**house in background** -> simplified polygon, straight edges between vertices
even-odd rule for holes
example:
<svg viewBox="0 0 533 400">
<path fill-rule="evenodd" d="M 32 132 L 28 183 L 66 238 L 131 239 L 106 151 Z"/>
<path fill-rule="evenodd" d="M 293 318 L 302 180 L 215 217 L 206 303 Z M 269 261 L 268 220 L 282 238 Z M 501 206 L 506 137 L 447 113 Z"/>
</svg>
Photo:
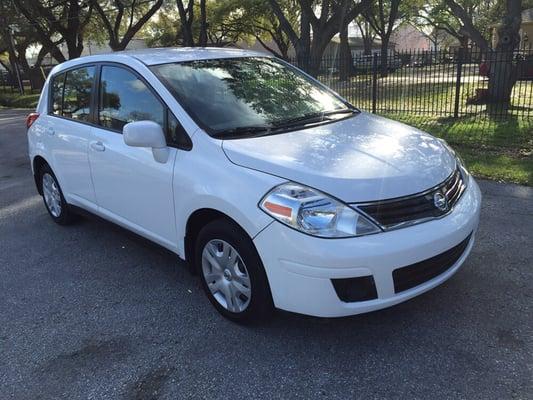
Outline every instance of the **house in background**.
<svg viewBox="0 0 533 400">
<path fill-rule="evenodd" d="M 353 59 L 360 58 L 364 55 L 364 43 L 362 37 L 358 36 L 348 36 L 348 42 Z M 336 35 L 327 46 L 324 52 L 324 58 L 336 58 L 340 51 L 340 39 L 338 35 Z M 371 46 L 371 52 L 372 54 L 380 52 L 381 44 L 381 40 L 374 39 L 374 40 Z M 390 56 L 394 55 L 395 47 L 393 43 L 389 47 L 389 54 Z"/>
<path fill-rule="evenodd" d="M 408 23 L 404 23 L 397 28 L 391 35 L 391 42 L 395 43 L 395 50 L 398 52 L 405 52 L 413 50 L 425 51 L 429 51 L 433 49 L 431 41 L 428 36 L 412 25 Z"/>
</svg>

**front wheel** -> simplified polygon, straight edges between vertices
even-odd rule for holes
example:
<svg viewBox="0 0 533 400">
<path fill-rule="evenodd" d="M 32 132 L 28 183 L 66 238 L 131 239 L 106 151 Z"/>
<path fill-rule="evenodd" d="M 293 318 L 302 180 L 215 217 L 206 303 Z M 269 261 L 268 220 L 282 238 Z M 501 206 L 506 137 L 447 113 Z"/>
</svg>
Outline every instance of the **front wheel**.
<svg viewBox="0 0 533 400">
<path fill-rule="evenodd" d="M 230 221 L 220 219 L 210 223 L 201 230 L 197 238 L 195 255 L 196 267 L 200 273 L 203 288 L 210 301 L 221 314 L 232 320 L 241 322 L 251 320 L 265 319 L 271 313 L 273 306 L 268 281 L 261 261 L 251 240 L 243 230 Z"/>
</svg>

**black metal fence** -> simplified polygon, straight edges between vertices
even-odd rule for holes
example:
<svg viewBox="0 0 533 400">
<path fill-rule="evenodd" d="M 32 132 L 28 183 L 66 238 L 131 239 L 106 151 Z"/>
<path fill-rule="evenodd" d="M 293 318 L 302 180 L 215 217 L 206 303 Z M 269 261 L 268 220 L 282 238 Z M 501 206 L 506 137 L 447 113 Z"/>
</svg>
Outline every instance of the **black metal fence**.
<svg viewBox="0 0 533 400">
<path fill-rule="evenodd" d="M 18 68 L 18 75 L 16 70 L 13 72 L 2 69 L 0 71 L 0 90 L 4 92 L 13 93 L 18 93 L 20 90 L 20 84 L 22 84 L 22 87 L 25 94 L 40 93 L 47 75 L 49 73 L 53 66 L 45 66 L 47 67 L 30 68 L 29 72 L 25 72 L 20 68 Z M 21 80 L 19 85 L 19 78 Z"/>
<path fill-rule="evenodd" d="M 306 60 L 302 63 L 294 59 L 288 61 L 309 71 L 313 70 L 317 78 L 357 106 L 372 112 L 382 114 L 421 115 L 439 117 L 456 117 L 473 116 L 477 118 L 496 117 L 505 118 L 512 117 L 533 118 L 533 47 L 527 47 L 515 52 L 509 58 L 506 54 L 494 52 L 485 53 L 475 49 L 463 49 L 436 51 L 415 50 L 403 52 L 391 52 L 383 62 L 379 54 L 353 56 L 349 59 L 342 59 L 338 54 L 325 56 L 318 60 Z M 28 73 L 19 72 L 25 93 L 39 93 L 50 67 L 34 68 Z M 515 81 L 509 96 L 509 102 L 492 102 L 490 94 L 494 86 L 503 85 L 510 80 Z M 0 70 L 0 91 L 18 93 L 18 77 L 4 70 Z"/>
<path fill-rule="evenodd" d="M 303 63 L 293 59 L 289 61 L 295 65 L 302 67 L 310 72 L 314 70 L 317 78 L 357 106 L 375 113 L 388 114 L 423 115 L 441 117 L 455 117 L 474 116 L 479 118 L 494 117 L 506 118 L 510 116 L 528 118 L 533 116 L 533 49 L 529 46 L 511 54 L 493 52 L 485 53 L 475 49 L 446 51 L 426 51 L 416 50 L 398 53 L 390 53 L 382 63 L 381 54 L 351 56 L 351 59 L 341 59 L 338 54 L 324 57 L 320 60 L 307 60 Z M 511 81 L 511 88 L 508 102 L 493 94 L 501 91 Z"/>
</svg>

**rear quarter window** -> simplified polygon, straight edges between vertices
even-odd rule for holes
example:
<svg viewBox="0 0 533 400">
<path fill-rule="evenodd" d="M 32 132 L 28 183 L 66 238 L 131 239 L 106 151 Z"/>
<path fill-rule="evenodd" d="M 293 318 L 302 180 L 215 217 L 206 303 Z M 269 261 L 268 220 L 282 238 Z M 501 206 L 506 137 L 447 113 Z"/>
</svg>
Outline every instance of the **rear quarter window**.
<svg viewBox="0 0 533 400">
<path fill-rule="evenodd" d="M 62 102 L 64 85 L 65 75 L 64 73 L 56 75 L 52 78 L 51 87 L 51 96 L 50 103 L 49 112 L 54 115 L 61 115 L 62 111 Z"/>
<path fill-rule="evenodd" d="M 84 67 L 67 72 L 64 85 L 63 97 L 62 116 L 68 118 L 80 121 L 88 121 L 90 117 L 90 108 L 92 88 L 95 72 L 95 67 Z"/>
<path fill-rule="evenodd" d="M 95 74 L 95 66 L 89 66 L 87 67 L 82 67 L 58 74 L 53 77 L 51 83 L 51 92 L 49 108 L 49 113 L 55 115 L 79 121 L 89 121 L 90 115 L 90 108 L 93 82 Z"/>
</svg>

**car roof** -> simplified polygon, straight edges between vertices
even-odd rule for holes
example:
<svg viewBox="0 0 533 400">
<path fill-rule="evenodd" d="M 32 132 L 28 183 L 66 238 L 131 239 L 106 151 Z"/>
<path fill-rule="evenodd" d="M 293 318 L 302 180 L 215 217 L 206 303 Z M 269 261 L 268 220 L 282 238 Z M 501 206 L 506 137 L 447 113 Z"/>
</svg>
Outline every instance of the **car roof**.
<svg viewBox="0 0 533 400">
<path fill-rule="evenodd" d="M 71 60 L 65 62 L 56 67 L 54 73 L 77 65 L 95 62 L 117 62 L 128 63 L 131 59 L 135 59 L 149 66 L 153 65 L 177 62 L 212 59 L 248 57 L 254 56 L 271 57 L 269 54 L 256 51 L 231 48 L 221 48 L 207 47 L 203 48 L 195 47 L 175 47 L 171 48 L 151 48 L 121 51 L 81 57 Z"/>
<path fill-rule="evenodd" d="M 147 65 L 152 65 L 173 62 L 188 61 L 208 59 L 230 58 L 256 56 L 264 56 L 268 54 L 255 51 L 232 48 L 224 48 L 206 47 L 202 48 L 194 47 L 176 47 L 172 48 L 154 48 L 140 49 L 128 51 L 122 53 L 136 58 Z"/>
</svg>

